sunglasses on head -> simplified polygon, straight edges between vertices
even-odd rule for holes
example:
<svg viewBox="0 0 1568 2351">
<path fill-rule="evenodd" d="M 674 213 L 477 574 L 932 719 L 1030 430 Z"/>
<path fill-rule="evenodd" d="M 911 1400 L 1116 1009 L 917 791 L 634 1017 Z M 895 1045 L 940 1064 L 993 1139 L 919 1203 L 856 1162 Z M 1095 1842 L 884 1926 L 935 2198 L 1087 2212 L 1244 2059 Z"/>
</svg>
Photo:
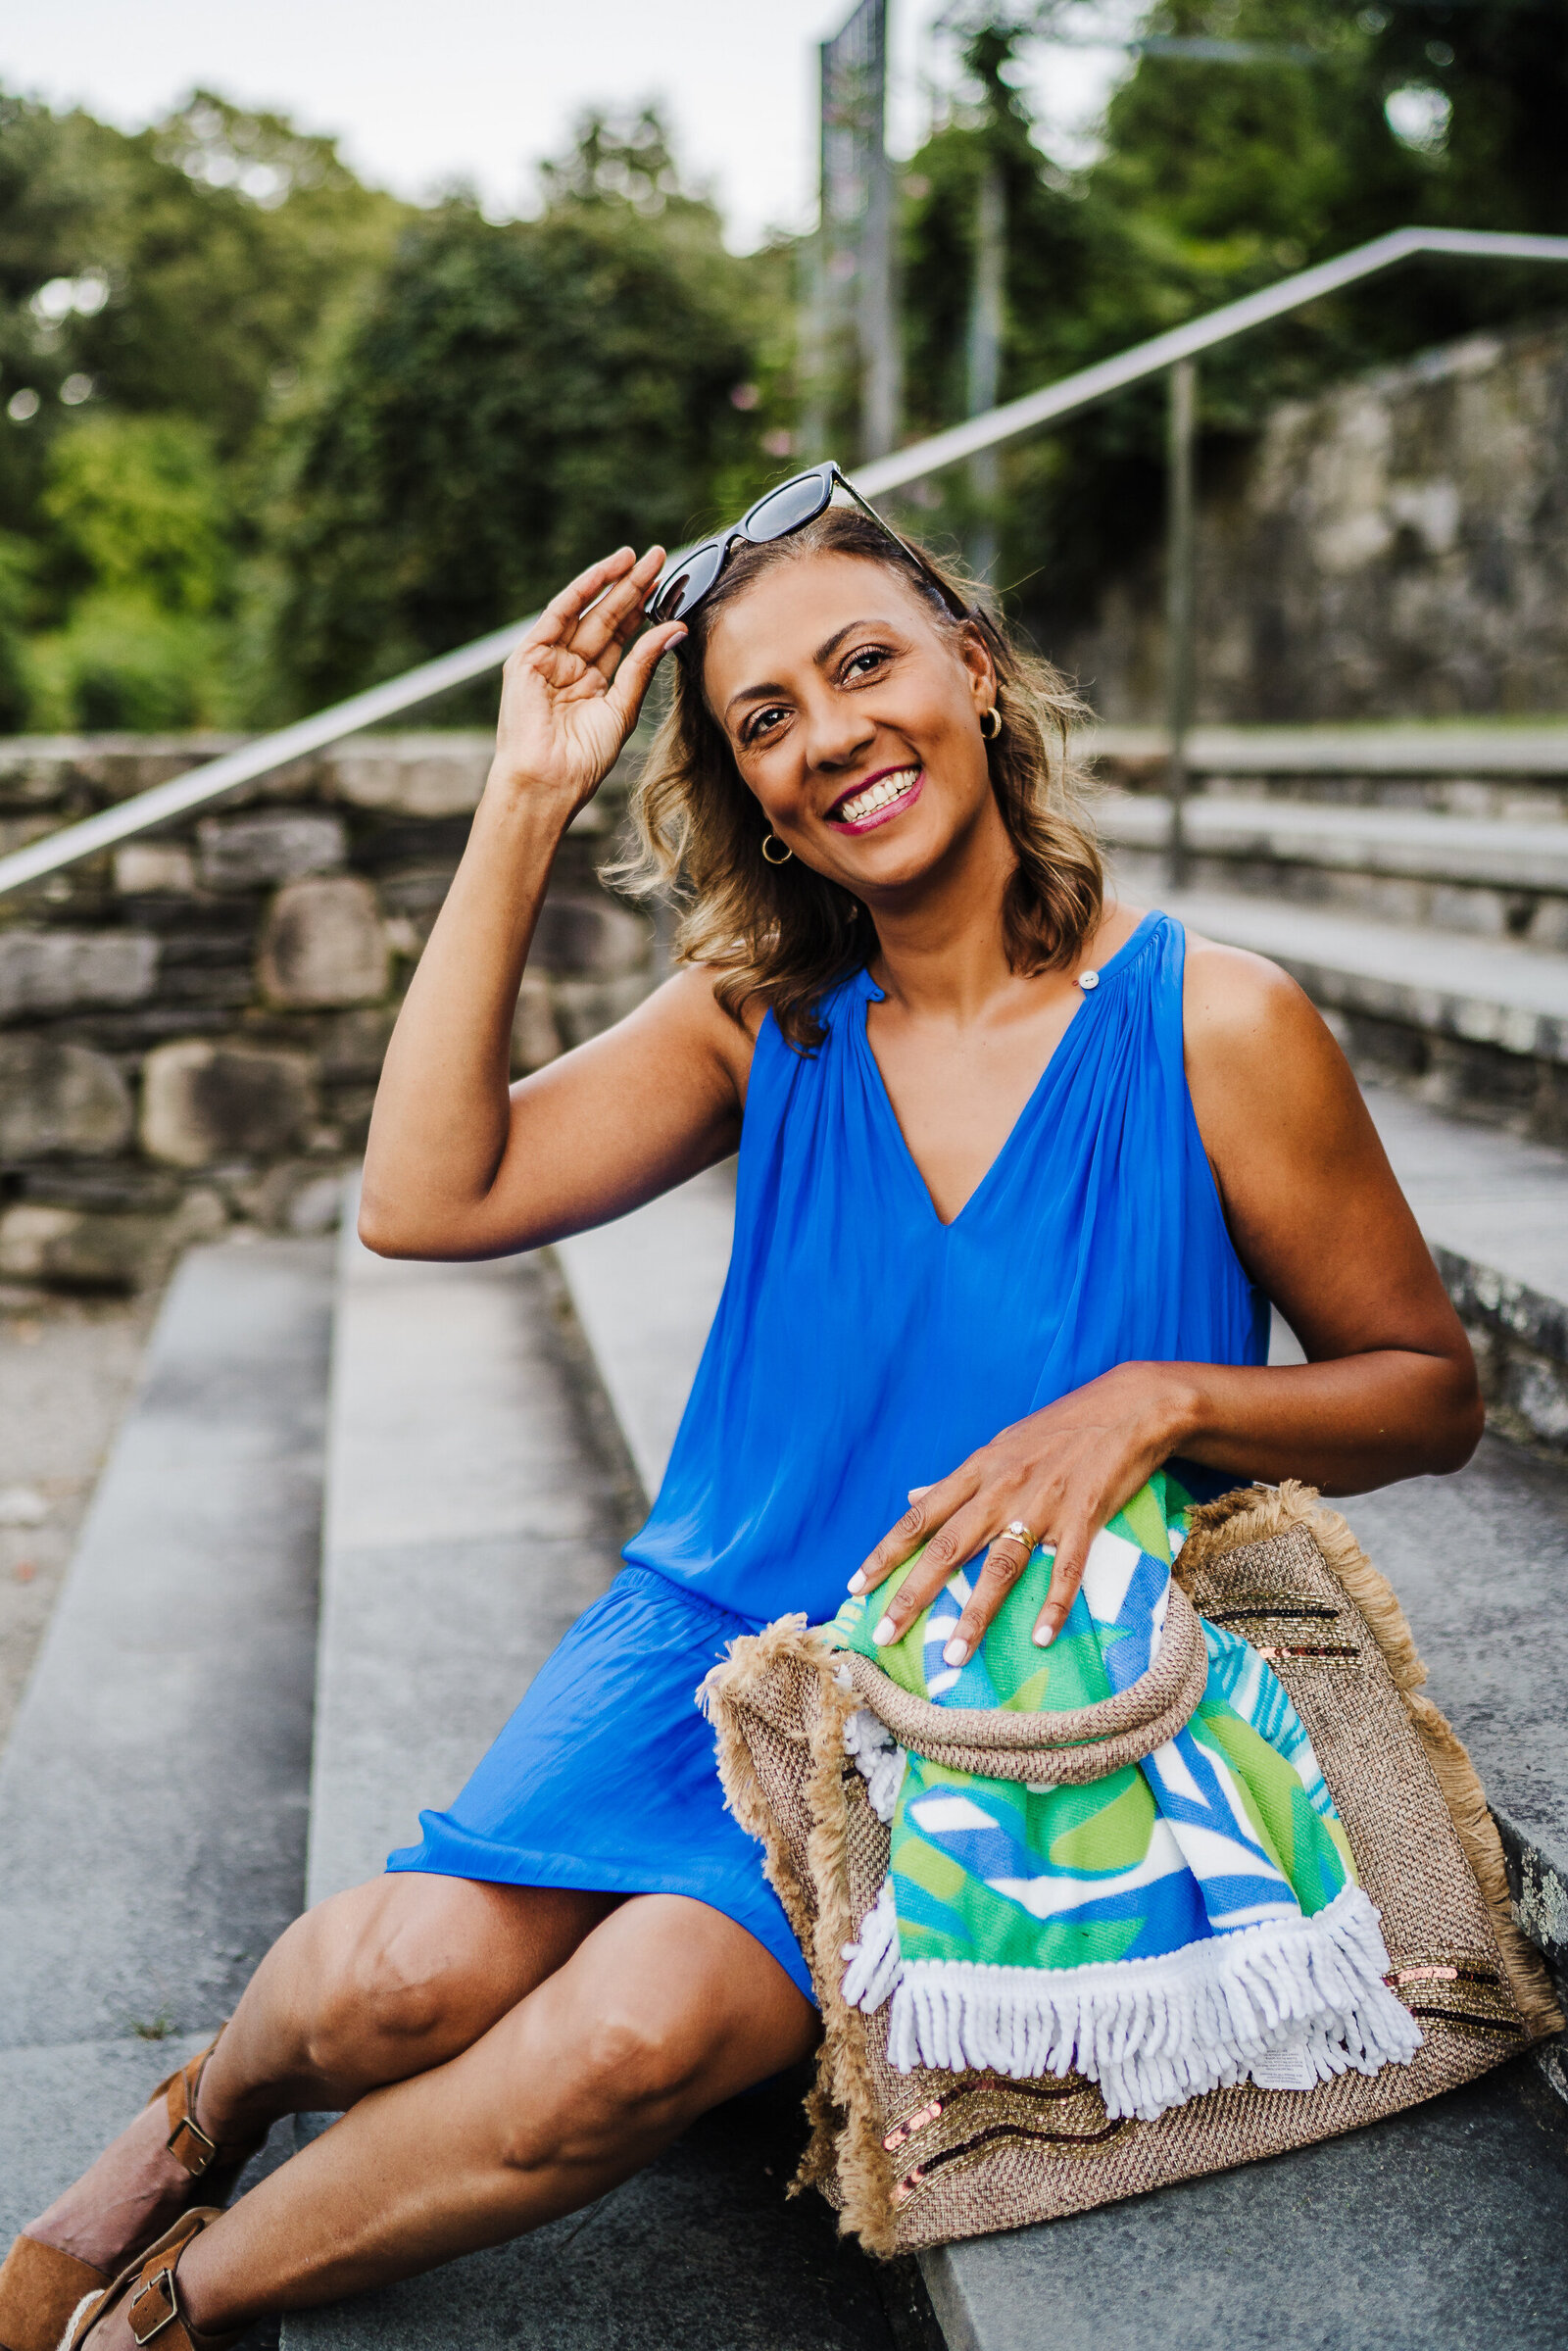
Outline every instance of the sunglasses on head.
<svg viewBox="0 0 1568 2351">
<path fill-rule="evenodd" d="M 855 488 L 836 461 L 827 461 L 778 485 L 754 504 L 735 524 L 669 560 L 644 605 L 645 616 L 656 624 L 688 618 L 714 587 L 738 543 L 756 546 L 774 542 L 801 530 L 825 513 L 839 489 L 882 531 L 957 619 L 983 621 L 983 614 L 960 600 L 920 554 L 903 540 Z"/>
</svg>

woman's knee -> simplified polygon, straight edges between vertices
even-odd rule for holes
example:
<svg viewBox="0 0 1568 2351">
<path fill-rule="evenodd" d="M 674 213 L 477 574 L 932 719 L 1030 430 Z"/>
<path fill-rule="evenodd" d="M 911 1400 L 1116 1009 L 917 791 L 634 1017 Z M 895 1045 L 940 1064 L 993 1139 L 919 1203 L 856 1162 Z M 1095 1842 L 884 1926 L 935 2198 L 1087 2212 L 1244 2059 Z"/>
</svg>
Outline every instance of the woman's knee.
<svg viewBox="0 0 1568 2351">
<path fill-rule="evenodd" d="M 643 2147 L 652 2148 L 684 2126 L 705 2103 L 701 2093 L 706 2054 L 690 2023 L 660 2003 L 628 1995 L 562 2020 L 560 2033 L 539 2032 L 543 2019 L 531 2019 L 513 2053 L 515 2070 L 503 2128 L 502 2161 L 510 2168 L 528 2171 L 543 2162 L 612 2164 Z"/>
<path fill-rule="evenodd" d="M 307 2034 L 313 2071 L 328 2082 L 385 2081 L 434 2062 L 468 2044 L 507 2004 L 509 1987 L 490 1988 L 472 1888 L 457 1882 L 420 1880 L 411 1892 L 408 1882 L 388 1877 L 318 1905 L 300 1925 L 309 1930 L 302 1970 L 310 2022 Z"/>
</svg>

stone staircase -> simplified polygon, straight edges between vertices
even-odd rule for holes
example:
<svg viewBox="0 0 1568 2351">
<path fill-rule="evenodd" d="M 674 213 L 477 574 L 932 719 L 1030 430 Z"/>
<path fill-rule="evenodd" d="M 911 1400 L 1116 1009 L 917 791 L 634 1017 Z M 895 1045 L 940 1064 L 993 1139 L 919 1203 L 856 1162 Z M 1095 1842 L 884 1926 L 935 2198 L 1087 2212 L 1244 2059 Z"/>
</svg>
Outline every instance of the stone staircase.
<svg viewBox="0 0 1568 2351">
<path fill-rule="evenodd" d="M 614 1572 L 616 1548 L 661 1474 L 726 1263 L 733 1190 L 722 1168 L 626 1219 L 533 1257 L 471 1267 L 387 1264 L 341 1241 L 237 1241 L 192 1250 L 179 1268 L 0 1772 L 0 2229 L 26 2218 L 229 2006 L 257 1955 L 302 1903 L 370 1873 L 415 1831 L 417 1806 L 447 1802 L 564 1627 Z M 1556 2346 L 1568 2275 L 1568 2115 L 1548 2054 L 1357 2137 L 1132 2203 L 881 2269 L 836 2238 L 824 2206 L 780 2193 L 799 2148 L 798 2084 L 783 2083 L 713 2115 L 642 2177 L 572 2220 L 370 2298 L 288 2321 L 288 2351 L 359 2351 L 363 2345 L 793 2351 L 1021 2351 L 1047 2340 L 1072 2351 L 1261 2351 L 1285 2333 L 1310 2351 L 1456 2351 L 1483 2336 L 1499 2351 Z M 1560 1603 L 1568 1557 L 1568 1475 L 1492 1437 L 1466 1473 L 1355 1499 L 1347 1513 L 1401 1592 L 1442 1702 L 1469 1742 L 1504 1826 L 1522 1917 L 1561 1971 L 1568 1963 L 1568 1648 Z M 1507 1256 L 1515 1228 L 1567 1198 L 1559 1155 L 1494 1131 L 1456 1128 L 1396 1094 L 1376 1099 L 1394 1153 L 1428 1226 L 1482 1272 Z M 280 2128 L 266 2163 L 295 2143 Z"/>
<path fill-rule="evenodd" d="M 1162 738 L 1148 730 L 1102 728 L 1084 739 L 1106 791 L 1098 811 L 1119 884 L 1130 898 L 1152 897 L 1212 937 L 1265 953 L 1294 972 L 1335 1023 L 1358 1071 L 1396 1082 L 1443 1108 L 1552 1140 L 1568 1135 L 1568 725 L 1493 722 L 1398 726 L 1198 728 L 1189 742 L 1193 791 L 1186 808 L 1187 889 L 1173 896 L 1166 884 Z"/>
</svg>

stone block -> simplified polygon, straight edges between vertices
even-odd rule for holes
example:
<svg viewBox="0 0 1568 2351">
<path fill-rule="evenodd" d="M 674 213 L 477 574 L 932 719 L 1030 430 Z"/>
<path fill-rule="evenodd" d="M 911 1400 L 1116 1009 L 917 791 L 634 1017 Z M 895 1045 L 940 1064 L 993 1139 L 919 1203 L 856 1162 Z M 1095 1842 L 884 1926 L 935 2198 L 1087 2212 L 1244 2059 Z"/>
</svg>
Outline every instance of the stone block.
<svg viewBox="0 0 1568 2351">
<path fill-rule="evenodd" d="M 257 970 L 265 993 L 274 1004 L 300 1007 L 335 1007 L 373 1003 L 385 995 L 389 984 L 389 947 L 372 887 L 361 877 L 343 876 L 300 879 L 284 886 L 273 901 L 263 933 Z"/>
<path fill-rule="evenodd" d="M 352 1009 L 338 1014 L 321 1024 L 318 1037 L 318 1063 L 323 1084 L 334 1087 L 359 1080 L 377 1080 L 397 1016 L 395 1005 Z"/>
<path fill-rule="evenodd" d="M 470 811 L 477 806 L 494 753 L 494 735 L 476 730 L 350 738 L 329 755 L 326 767 L 338 795 L 352 806 L 423 817 L 441 817 Z"/>
<path fill-rule="evenodd" d="M 645 917 L 601 896 L 550 894 L 541 909 L 530 957 L 550 973 L 603 979 L 622 976 L 646 965 L 652 945 L 652 927 Z"/>
<path fill-rule="evenodd" d="M 125 1155 L 106 1159 L 39 1162 L 21 1172 L 20 1198 L 59 1206 L 113 1212 L 169 1213 L 178 1205 L 182 1190 L 180 1178 L 172 1169 L 151 1167 Z"/>
<path fill-rule="evenodd" d="M 154 993 L 159 956 L 157 940 L 134 931 L 82 932 L 65 929 L 20 928 L 0 932 L 0 1020 L 95 1004 L 122 1005 L 144 1001 Z"/>
<path fill-rule="evenodd" d="M 257 1182 L 236 1186 L 236 1197 L 246 1215 L 272 1230 L 306 1238 L 318 1237 L 336 1229 L 342 1212 L 345 1178 L 342 1170 L 324 1172 L 318 1159 L 288 1159 L 269 1168 Z"/>
<path fill-rule="evenodd" d="M 225 1041 L 187 1039 L 155 1048 L 144 1063 L 140 1128 L 141 1147 L 153 1158 L 191 1169 L 237 1157 L 270 1157 L 292 1151 L 314 1109 L 314 1067 L 307 1056 L 295 1052 Z"/>
<path fill-rule="evenodd" d="M 196 887 L 195 861 L 189 848 L 176 842 L 130 842 L 114 853 L 114 886 L 118 896 L 191 895 Z"/>
<path fill-rule="evenodd" d="M 512 1028 L 512 1065 L 514 1075 L 523 1075 L 546 1064 L 561 1054 L 562 1045 L 551 1002 L 551 990 L 539 974 L 524 973 Z"/>
<path fill-rule="evenodd" d="M 554 982 L 551 992 L 558 1026 L 564 1043 L 573 1048 L 615 1024 L 643 1002 L 657 984 L 652 973 L 640 972 L 606 980 L 567 979 Z"/>
<path fill-rule="evenodd" d="M 0 1214 L 0 1277 L 65 1290 L 125 1292 L 155 1286 L 163 1277 L 174 1251 L 192 1242 L 214 1239 L 226 1228 L 226 1214 L 217 1195 L 204 1189 L 188 1195 L 173 1215 L 105 1213 L 23 1200 Z"/>
<path fill-rule="evenodd" d="M 134 1120 L 130 1093 L 113 1059 L 82 1045 L 38 1036 L 0 1036 L 0 1160 L 29 1160 L 52 1156 L 97 1156 L 118 1151 L 128 1140 Z"/>
<path fill-rule="evenodd" d="M 346 837 L 343 822 L 336 814 L 300 810 L 268 809 L 246 814 L 207 817 L 197 827 L 202 881 L 213 889 L 246 889 L 290 882 L 307 876 L 333 871 L 345 862 Z"/>
</svg>

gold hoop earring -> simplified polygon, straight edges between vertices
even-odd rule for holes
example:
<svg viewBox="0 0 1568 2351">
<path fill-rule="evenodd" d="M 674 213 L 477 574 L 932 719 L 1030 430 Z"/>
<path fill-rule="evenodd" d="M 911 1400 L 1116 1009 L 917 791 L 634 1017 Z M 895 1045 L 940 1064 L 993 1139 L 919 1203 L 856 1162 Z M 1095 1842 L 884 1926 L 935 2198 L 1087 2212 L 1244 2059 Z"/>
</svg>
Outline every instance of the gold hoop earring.
<svg viewBox="0 0 1568 2351">
<path fill-rule="evenodd" d="M 999 708 L 994 705 L 988 710 L 980 713 L 979 724 L 982 735 L 989 742 L 994 742 L 999 739 L 1004 731 L 1004 721 Z"/>
<path fill-rule="evenodd" d="M 781 842 L 776 835 L 771 832 L 764 836 L 761 846 L 761 854 L 764 861 L 774 866 L 781 866 L 793 857 L 793 849 L 788 845 Z M 770 854 L 772 848 L 779 848 L 783 854 L 776 857 Z"/>
</svg>

